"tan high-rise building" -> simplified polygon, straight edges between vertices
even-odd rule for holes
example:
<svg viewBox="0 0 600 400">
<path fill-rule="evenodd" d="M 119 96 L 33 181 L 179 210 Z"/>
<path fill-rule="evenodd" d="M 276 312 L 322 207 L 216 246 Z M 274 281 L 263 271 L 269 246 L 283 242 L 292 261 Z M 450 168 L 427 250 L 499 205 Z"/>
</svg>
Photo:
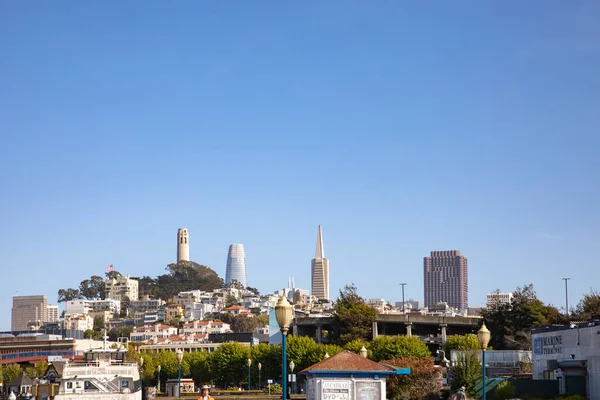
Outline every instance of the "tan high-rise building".
<svg viewBox="0 0 600 400">
<path fill-rule="evenodd" d="M 48 322 L 47 298 L 43 295 L 36 295 L 32 296 L 14 296 L 11 319 L 11 331 L 21 331 L 28 330 L 28 324 L 40 325 L 45 322 Z"/>
<path fill-rule="evenodd" d="M 185 261 L 189 261 L 189 241 L 188 230 L 185 228 L 179 228 L 177 235 L 177 262 Z"/>
<path fill-rule="evenodd" d="M 315 259 L 312 260 L 311 267 L 311 294 L 319 299 L 329 300 L 329 261 L 324 256 L 323 244 L 321 227 L 319 224 Z"/>
<path fill-rule="evenodd" d="M 446 302 L 449 306 L 462 310 L 468 309 L 468 261 L 466 257 L 462 256 L 458 250 L 448 250 L 446 251 L 431 251 L 430 257 L 424 257 L 424 299 L 425 307 L 432 307 L 441 302 Z"/>
</svg>

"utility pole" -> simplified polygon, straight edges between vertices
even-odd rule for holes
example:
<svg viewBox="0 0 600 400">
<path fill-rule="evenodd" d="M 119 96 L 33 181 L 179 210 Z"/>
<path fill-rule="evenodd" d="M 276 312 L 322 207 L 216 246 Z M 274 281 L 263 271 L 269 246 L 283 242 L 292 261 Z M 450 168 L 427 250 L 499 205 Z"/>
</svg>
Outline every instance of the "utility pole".
<svg viewBox="0 0 600 400">
<path fill-rule="evenodd" d="M 566 314 L 567 320 L 569 319 L 569 315 L 568 300 L 568 280 L 570 280 L 570 278 L 568 277 L 564 277 L 561 279 L 565 281 L 565 294 L 566 310 Z"/>
<path fill-rule="evenodd" d="M 406 283 L 400 283 L 399 285 L 403 286 L 402 287 L 402 309 L 403 315 L 405 312 L 405 303 L 404 292 L 404 288 L 406 285 Z"/>
</svg>

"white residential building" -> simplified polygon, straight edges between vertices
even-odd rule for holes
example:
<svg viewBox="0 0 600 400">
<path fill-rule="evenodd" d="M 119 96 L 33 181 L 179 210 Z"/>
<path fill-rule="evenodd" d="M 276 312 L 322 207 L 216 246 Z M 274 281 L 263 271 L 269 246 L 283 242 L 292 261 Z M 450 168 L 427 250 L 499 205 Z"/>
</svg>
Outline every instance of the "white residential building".
<svg viewBox="0 0 600 400">
<path fill-rule="evenodd" d="M 114 279 L 106 279 L 105 284 L 105 290 L 107 299 L 112 299 L 122 301 L 127 297 L 128 297 L 130 301 L 138 300 L 139 294 L 139 289 L 138 291 L 139 284 L 137 279 L 133 279 L 128 276 L 120 276 Z"/>
<path fill-rule="evenodd" d="M 59 320 L 59 306 L 57 305 L 47 305 L 47 321 L 45 322 L 54 322 Z"/>
<path fill-rule="evenodd" d="M 89 329 L 94 329 L 94 320 L 92 316 L 88 314 L 71 314 L 63 320 L 64 329 L 69 329 L 85 331 Z"/>
<path fill-rule="evenodd" d="M 120 315 L 121 305 L 120 301 L 111 299 L 106 299 L 104 300 L 75 300 L 66 302 L 66 308 L 65 313 L 66 315 L 85 314 L 89 314 L 93 316 L 98 316 L 98 315 L 110 318 Z"/>
<path fill-rule="evenodd" d="M 230 324 L 225 323 L 219 320 L 214 320 L 208 325 L 207 326 L 207 334 L 223 333 L 230 332 L 231 330 Z"/>
<path fill-rule="evenodd" d="M 486 294 L 486 306 L 488 307 L 492 305 L 497 305 L 508 304 L 512 303 L 513 296 L 513 292 L 504 292 L 497 291 Z"/>
<path fill-rule="evenodd" d="M 199 320 L 203 319 L 207 315 L 213 312 L 215 309 L 214 305 L 197 302 L 192 303 L 185 303 L 185 318 L 189 321 Z"/>
<path fill-rule="evenodd" d="M 178 329 L 169 325 L 157 324 L 157 325 L 138 327 L 134 329 L 130 336 L 131 341 L 138 342 L 144 342 L 148 343 L 152 342 L 156 342 L 160 339 L 165 339 L 177 335 Z"/>
</svg>

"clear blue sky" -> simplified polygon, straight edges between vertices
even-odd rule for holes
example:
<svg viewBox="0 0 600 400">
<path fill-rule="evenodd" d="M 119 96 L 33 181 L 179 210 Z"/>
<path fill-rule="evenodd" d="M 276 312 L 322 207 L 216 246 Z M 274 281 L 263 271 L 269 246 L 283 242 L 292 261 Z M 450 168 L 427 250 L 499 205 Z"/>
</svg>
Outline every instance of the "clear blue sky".
<svg viewBox="0 0 600 400">
<path fill-rule="evenodd" d="M 0 262 L 3 288 L 0 292 L 0 329 L 9 329 L 12 295 L 46 294 L 54 304 L 58 288 L 72 287 L 111 264 L 123 274 L 157 276 L 175 259 L 177 227 L 189 228 L 192 260 L 208 265 L 224 277 L 228 244 L 243 243 L 246 247 L 249 284 L 267 293 L 284 286 L 293 274 L 299 287 L 309 288 L 318 223 L 323 226 L 326 256 L 330 259 L 332 296 L 346 283 L 354 282 L 364 297 L 400 301 L 400 282 L 407 282 L 406 297 L 423 298 L 422 258 L 435 249 L 458 249 L 469 258 L 470 305 L 482 305 L 487 292 L 499 288 L 505 292 L 532 281 L 542 301 L 564 305 L 563 275 L 569 276 L 572 304 L 592 287 L 599 289 L 600 195 L 600 3 L 595 1 L 459 2 L 341 1 L 315 2 L 77 1 L 28 3 L 14 0 L 0 3 Z"/>
</svg>

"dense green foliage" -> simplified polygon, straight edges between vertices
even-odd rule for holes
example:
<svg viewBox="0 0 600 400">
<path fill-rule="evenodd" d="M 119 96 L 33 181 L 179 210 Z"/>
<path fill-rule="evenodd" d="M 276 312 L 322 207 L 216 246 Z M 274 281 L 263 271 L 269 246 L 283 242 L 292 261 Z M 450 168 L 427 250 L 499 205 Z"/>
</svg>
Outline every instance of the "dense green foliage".
<svg viewBox="0 0 600 400">
<path fill-rule="evenodd" d="M 340 292 L 339 299 L 336 301 L 335 306 L 333 341 L 342 346 L 356 339 L 369 340 L 372 338 L 372 331 L 377 312 L 374 308 L 368 305 L 362 297 L 358 295 L 356 286 L 351 284 L 346 286 Z"/>
<path fill-rule="evenodd" d="M 588 321 L 595 317 L 600 316 L 600 292 L 595 290 L 591 290 L 590 294 L 585 294 L 582 300 L 577 304 L 576 308 L 572 314 L 572 319 L 580 321 Z"/>
<path fill-rule="evenodd" d="M 23 371 L 19 364 L 10 364 L 2 368 L 3 379 L 3 383 L 5 388 L 8 388 L 10 383 L 11 382 L 18 377 L 22 375 Z"/>
<path fill-rule="evenodd" d="M 253 332 L 255 328 L 260 328 L 265 327 L 269 323 L 268 319 L 268 315 L 259 315 L 254 317 L 238 316 L 233 317 L 231 321 L 231 330 L 234 332 Z"/>
<path fill-rule="evenodd" d="M 462 386 L 466 388 L 465 392 L 469 397 L 473 397 L 476 393 L 475 388 L 477 380 L 481 378 L 481 364 L 476 354 L 471 354 L 467 353 L 464 358 L 459 359 L 457 363 L 452 367 L 451 372 L 453 376 L 452 383 L 452 389 L 456 390 Z"/>
<path fill-rule="evenodd" d="M 446 354 L 446 357 L 450 357 L 452 350 L 480 350 L 481 346 L 476 334 L 468 334 L 466 335 L 454 335 L 448 336 L 446 342 L 444 346 L 444 350 Z"/>
<path fill-rule="evenodd" d="M 414 336 L 410 337 L 406 336 L 396 336 L 392 337 L 388 336 L 383 336 L 375 338 L 368 346 L 371 353 L 371 358 L 375 361 L 388 360 L 411 357 L 424 358 L 430 357 L 430 352 L 428 348 L 418 337 Z"/>
<path fill-rule="evenodd" d="M 507 380 L 502 382 L 496 387 L 494 394 L 495 392 L 495 398 L 499 400 L 506 400 L 511 399 L 515 397 L 515 388 L 510 381 Z"/>
</svg>

